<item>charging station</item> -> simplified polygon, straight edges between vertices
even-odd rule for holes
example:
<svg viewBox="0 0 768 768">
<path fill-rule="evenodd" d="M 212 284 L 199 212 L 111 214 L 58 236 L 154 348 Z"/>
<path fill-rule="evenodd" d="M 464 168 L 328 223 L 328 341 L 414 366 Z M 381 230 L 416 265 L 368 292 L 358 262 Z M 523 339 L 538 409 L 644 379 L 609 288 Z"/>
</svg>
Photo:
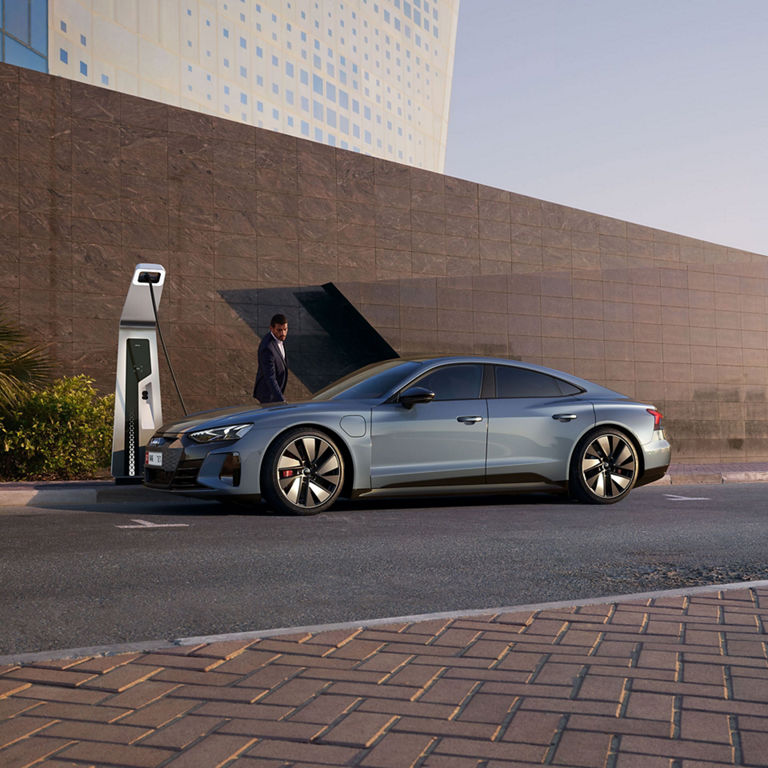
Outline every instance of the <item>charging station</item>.
<svg viewBox="0 0 768 768">
<path fill-rule="evenodd" d="M 146 444 L 154 432 L 162 423 L 162 413 L 157 341 L 157 310 L 165 278 L 165 268 L 157 264 L 138 264 L 135 269 L 121 315 L 119 329 L 111 473 L 117 482 L 139 482 L 143 477 Z"/>
</svg>

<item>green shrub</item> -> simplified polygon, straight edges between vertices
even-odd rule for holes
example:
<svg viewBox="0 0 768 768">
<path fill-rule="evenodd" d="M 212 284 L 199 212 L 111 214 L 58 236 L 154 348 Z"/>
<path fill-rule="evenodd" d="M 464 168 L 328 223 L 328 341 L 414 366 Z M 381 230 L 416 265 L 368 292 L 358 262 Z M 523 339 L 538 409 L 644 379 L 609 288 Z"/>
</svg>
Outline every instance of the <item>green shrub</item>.
<svg viewBox="0 0 768 768">
<path fill-rule="evenodd" d="M 88 377 L 80 375 L 75 377 L 59 379 L 41 391 L 28 391 L 6 410 L 0 413 L 0 480 L 64 480 L 90 478 L 100 469 L 110 465 L 114 395 L 99 396 Z"/>
</svg>

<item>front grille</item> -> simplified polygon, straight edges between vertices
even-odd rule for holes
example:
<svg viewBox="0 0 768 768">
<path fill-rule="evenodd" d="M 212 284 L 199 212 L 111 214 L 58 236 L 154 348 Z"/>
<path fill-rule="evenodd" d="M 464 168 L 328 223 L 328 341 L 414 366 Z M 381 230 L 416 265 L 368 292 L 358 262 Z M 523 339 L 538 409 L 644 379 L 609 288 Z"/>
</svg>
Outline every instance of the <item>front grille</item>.
<svg viewBox="0 0 768 768">
<path fill-rule="evenodd" d="M 145 467 L 145 484 L 152 487 L 167 489 L 185 489 L 203 487 L 197 483 L 197 476 L 204 459 L 187 459 L 180 462 L 174 472 L 159 468 Z"/>
<path fill-rule="evenodd" d="M 203 459 L 187 459 L 180 462 L 171 483 L 171 489 L 203 487 L 197 483 L 197 475 L 203 463 Z"/>
</svg>

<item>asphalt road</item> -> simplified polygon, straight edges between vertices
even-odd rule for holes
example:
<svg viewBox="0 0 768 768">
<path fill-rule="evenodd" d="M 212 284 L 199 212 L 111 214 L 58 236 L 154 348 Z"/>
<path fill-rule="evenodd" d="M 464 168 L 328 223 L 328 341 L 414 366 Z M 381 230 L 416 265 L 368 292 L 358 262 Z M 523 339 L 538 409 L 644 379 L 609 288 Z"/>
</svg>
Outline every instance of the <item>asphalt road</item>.
<svg viewBox="0 0 768 768">
<path fill-rule="evenodd" d="M 727 485 L 655 486 L 635 490 L 625 502 L 607 507 L 577 505 L 555 497 L 539 496 L 455 500 L 347 503 L 317 517 L 297 518 L 248 513 L 241 508 L 192 501 L 147 504 L 111 503 L 73 509 L 0 508 L 0 655 L 7 654 L 392 617 L 434 612 L 492 608 L 768 577 L 766 484 Z"/>
</svg>

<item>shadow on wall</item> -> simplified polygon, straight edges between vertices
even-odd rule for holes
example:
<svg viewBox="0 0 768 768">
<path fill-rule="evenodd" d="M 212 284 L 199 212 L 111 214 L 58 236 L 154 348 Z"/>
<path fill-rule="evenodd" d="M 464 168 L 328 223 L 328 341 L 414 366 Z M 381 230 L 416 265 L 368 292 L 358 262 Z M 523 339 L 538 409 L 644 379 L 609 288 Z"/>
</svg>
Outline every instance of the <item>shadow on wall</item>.
<svg viewBox="0 0 768 768">
<path fill-rule="evenodd" d="M 310 392 L 314 393 L 342 376 L 368 364 L 399 356 L 332 282 L 318 286 L 287 287 L 251 290 L 228 290 L 219 292 L 222 297 L 260 339 L 267 330 L 272 316 L 280 311 L 287 316 L 289 327 L 288 364 L 290 370 Z"/>
</svg>

